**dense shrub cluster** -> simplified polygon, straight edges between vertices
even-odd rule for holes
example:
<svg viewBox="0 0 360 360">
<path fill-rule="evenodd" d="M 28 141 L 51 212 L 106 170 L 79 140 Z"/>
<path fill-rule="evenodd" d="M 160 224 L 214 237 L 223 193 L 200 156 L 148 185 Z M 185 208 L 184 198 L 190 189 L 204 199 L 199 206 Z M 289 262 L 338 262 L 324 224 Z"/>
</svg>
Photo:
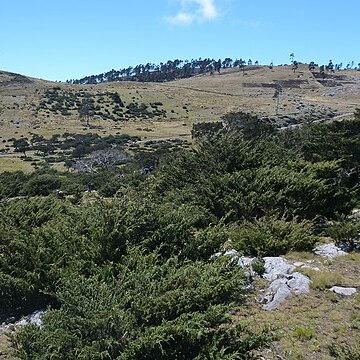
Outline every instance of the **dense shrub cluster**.
<svg viewBox="0 0 360 360">
<path fill-rule="evenodd" d="M 299 222 L 295 219 L 288 221 L 274 217 L 262 217 L 251 222 L 247 221 L 243 222 L 239 225 L 232 225 L 230 232 L 230 237 L 236 250 L 254 257 L 265 256 L 277 256 L 293 250 L 301 251 L 310 250 L 317 239 L 313 234 L 313 227 L 310 221 L 301 221 Z"/>
<path fill-rule="evenodd" d="M 343 137 L 338 137 L 339 125 L 314 125 L 278 133 L 266 130 L 259 135 L 252 126 L 254 119 L 249 117 L 250 130 L 245 137 L 246 126 L 237 126 L 229 132 L 214 133 L 204 137 L 195 150 L 180 152 L 171 157 L 155 175 L 139 176 L 129 169 L 117 184 L 114 180 L 114 174 L 111 170 L 98 174 L 88 174 L 78 179 L 72 174 L 64 175 L 59 184 L 77 192 L 77 182 L 84 184 L 90 180 L 98 186 L 108 184 L 118 195 L 111 201 L 89 196 L 79 205 L 50 196 L 17 199 L 12 197 L 27 191 L 26 195 L 46 195 L 59 185 L 50 178 L 57 174 L 46 171 L 29 175 L 18 173 L 2 176 L 1 196 L 6 199 L 0 203 L 0 307 L 3 317 L 18 314 L 43 306 L 50 306 L 41 328 L 33 326 L 26 327 L 16 335 L 15 342 L 19 356 L 24 359 L 60 358 L 65 359 L 221 359 L 250 358 L 253 350 L 267 344 L 270 339 L 268 332 L 233 323 L 231 314 L 240 304 L 247 287 L 241 271 L 226 260 L 211 256 L 225 245 L 235 247 L 243 255 L 257 256 L 278 255 L 293 250 L 309 249 L 316 239 L 314 232 L 319 218 L 337 219 L 340 213 L 346 215 L 359 202 L 358 153 L 359 126 L 357 121 L 345 122 L 341 125 Z M 325 152 L 316 144 L 320 142 L 335 146 L 336 150 Z"/>
<path fill-rule="evenodd" d="M 21 196 L 45 196 L 55 194 L 56 190 L 62 190 L 65 194 L 75 196 L 78 201 L 87 189 L 89 184 L 102 196 L 111 197 L 122 187 L 137 183 L 143 180 L 139 175 L 132 173 L 128 173 L 124 176 L 124 169 L 113 167 L 96 172 L 90 173 L 80 172 L 64 173 L 51 169 L 45 167 L 36 171 L 31 174 L 25 174 L 21 172 L 10 173 L 4 173 L 0 174 L 0 200 L 10 198 Z M 130 163 L 129 169 L 134 170 Z"/>
</svg>

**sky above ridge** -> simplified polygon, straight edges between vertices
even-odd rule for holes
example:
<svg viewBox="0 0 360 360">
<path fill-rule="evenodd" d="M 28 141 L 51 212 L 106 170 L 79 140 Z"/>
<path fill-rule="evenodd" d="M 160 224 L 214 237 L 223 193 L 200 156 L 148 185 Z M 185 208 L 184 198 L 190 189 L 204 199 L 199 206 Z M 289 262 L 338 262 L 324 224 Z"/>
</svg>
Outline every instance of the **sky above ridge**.
<svg viewBox="0 0 360 360">
<path fill-rule="evenodd" d="M 296 61 L 326 64 L 331 60 L 335 63 L 360 63 L 360 0 L 351 0 L 341 3 L 330 0 L 275 1 L 260 0 L 61 0 L 0 0 L 0 69 L 49 80 L 77 79 L 87 75 L 99 74 L 110 70 L 147 63 L 159 63 L 174 59 L 189 60 L 197 58 L 241 58 L 267 64 L 273 61 L 275 65 L 289 63 L 289 55 L 294 52 Z"/>
</svg>

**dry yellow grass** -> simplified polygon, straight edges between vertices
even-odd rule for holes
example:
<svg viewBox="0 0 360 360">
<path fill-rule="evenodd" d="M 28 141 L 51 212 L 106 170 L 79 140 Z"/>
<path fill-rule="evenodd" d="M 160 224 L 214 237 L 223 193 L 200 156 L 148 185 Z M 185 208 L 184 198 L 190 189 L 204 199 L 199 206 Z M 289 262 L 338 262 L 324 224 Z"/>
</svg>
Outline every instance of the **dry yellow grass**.
<svg viewBox="0 0 360 360">
<path fill-rule="evenodd" d="M 33 79 L 17 81 L 10 81 L 15 76 L 0 71 L 0 150 L 7 145 L 10 138 L 29 137 L 34 133 L 49 137 L 66 132 L 81 133 L 94 132 L 104 135 L 120 133 L 139 136 L 144 139 L 189 136 L 193 123 L 207 121 L 218 121 L 223 114 L 232 111 L 242 111 L 271 116 L 275 115 L 274 84 L 281 84 L 283 89 L 280 96 L 279 115 L 304 116 L 317 111 L 331 111 L 340 118 L 351 116 L 360 102 L 360 72 L 355 70 L 338 72 L 334 75 L 343 77 L 336 80 L 340 86 L 330 87 L 324 86 L 315 79 L 305 65 L 300 65 L 295 74 L 289 66 L 275 67 L 271 70 L 267 67 L 255 67 L 247 69 L 245 75 L 237 68 L 225 70 L 220 74 L 201 76 L 164 83 L 117 82 L 94 85 L 72 85 Z M 117 92 L 126 105 L 132 102 L 149 104 L 155 102 L 162 102 L 167 117 L 121 121 L 116 122 L 99 118 L 92 119 L 91 123 L 97 129 L 88 129 L 80 121 L 76 112 L 69 116 L 56 115 L 43 111 L 35 112 L 36 108 L 43 99 L 46 90 L 58 86 L 62 91 L 73 92 L 83 91 L 94 95 L 107 92 Z M 5 163 L 0 159 L 1 171 L 6 167 Z"/>
<path fill-rule="evenodd" d="M 328 348 L 331 344 L 344 342 L 350 344 L 358 344 L 360 340 L 360 305 L 359 296 L 344 297 L 325 290 L 314 289 L 305 295 L 293 296 L 282 304 L 279 309 L 268 312 L 262 309 L 261 305 L 255 303 L 258 290 L 269 284 L 261 279 L 256 285 L 254 294 L 248 298 L 246 306 L 240 309 L 237 315 L 238 320 L 256 324 L 256 327 L 269 326 L 278 334 L 279 340 L 275 342 L 272 348 L 264 351 L 261 355 L 267 360 L 283 359 L 290 360 L 328 360 L 333 359 L 330 355 Z M 316 259 L 322 270 L 336 274 L 341 281 L 341 286 L 353 286 L 360 290 L 360 254 L 349 254 L 329 262 L 313 255 L 312 260 Z M 305 260 L 309 257 L 304 253 L 302 257 L 296 257 L 300 254 L 290 254 L 286 257 L 290 259 Z"/>
<path fill-rule="evenodd" d="M 18 157 L 4 157 L 0 154 L 0 172 L 10 172 L 20 170 L 26 173 L 30 173 L 33 169 L 30 163 L 29 162 L 25 162 Z"/>
</svg>

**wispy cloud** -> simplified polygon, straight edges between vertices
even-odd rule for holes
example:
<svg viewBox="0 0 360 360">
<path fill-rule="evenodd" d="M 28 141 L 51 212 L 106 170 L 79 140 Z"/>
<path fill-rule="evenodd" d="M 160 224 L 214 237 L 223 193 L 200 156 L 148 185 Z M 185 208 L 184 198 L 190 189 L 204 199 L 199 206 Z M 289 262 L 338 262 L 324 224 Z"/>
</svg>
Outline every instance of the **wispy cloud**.
<svg viewBox="0 0 360 360">
<path fill-rule="evenodd" d="M 214 0 L 177 0 L 180 4 L 181 8 L 175 15 L 166 17 L 166 20 L 170 23 L 174 25 L 188 25 L 194 22 L 199 22 L 210 21 L 214 20 L 219 17 L 219 11 L 216 5 Z"/>
<path fill-rule="evenodd" d="M 253 20 L 249 19 L 247 20 L 243 20 L 239 19 L 235 22 L 240 26 L 249 28 L 256 29 L 260 28 L 263 24 L 263 22 L 261 19 Z"/>
</svg>

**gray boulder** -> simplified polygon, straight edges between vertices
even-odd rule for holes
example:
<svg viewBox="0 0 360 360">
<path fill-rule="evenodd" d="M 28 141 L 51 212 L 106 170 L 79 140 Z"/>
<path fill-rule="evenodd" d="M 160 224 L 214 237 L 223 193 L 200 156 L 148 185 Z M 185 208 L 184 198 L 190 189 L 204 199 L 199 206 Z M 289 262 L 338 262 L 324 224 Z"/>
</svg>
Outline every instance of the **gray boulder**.
<svg viewBox="0 0 360 360">
<path fill-rule="evenodd" d="M 263 275 L 264 278 L 270 281 L 271 281 L 275 280 L 279 278 L 286 277 L 287 275 L 292 273 L 295 269 L 295 267 L 287 262 L 286 260 L 280 257 L 265 257 L 264 259 L 265 263 L 264 268 L 265 266 L 265 272 Z"/>
<path fill-rule="evenodd" d="M 281 257 L 264 257 L 264 266 L 265 270 L 262 277 L 271 282 L 268 288 L 265 292 L 265 295 L 260 298 L 259 301 L 264 304 L 263 308 L 269 311 L 278 308 L 282 302 L 288 298 L 293 293 L 297 295 L 303 294 L 310 291 L 310 279 L 304 275 L 294 271 L 298 265 L 299 268 L 306 265 L 299 262 L 293 265 L 291 264 L 285 259 Z M 214 256 L 227 256 L 231 258 L 231 261 L 236 261 L 240 267 L 246 269 L 245 273 L 250 279 L 256 275 L 252 268 L 252 265 L 257 258 L 253 258 L 240 256 L 236 250 L 231 249 L 223 253 L 218 253 Z"/>
<path fill-rule="evenodd" d="M 328 243 L 330 244 L 326 244 L 315 247 L 314 251 L 317 255 L 331 259 L 336 257 L 345 255 L 348 254 L 339 247 L 334 244 L 336 243 Z"/>
<path fill-rule="evenodd" d="M 287 284 L 291 290 L 292 291 L 297 295 L 303 294 L 309 292 L 310 290 L 310 284 L 311 280 L 306 276 L 300 273 L 296 272 L 295 272 L 290 275 L 289 275 L 287 280 Z"/>
<path fill-rule="evenodd" d="M 354 288 L 350 287 L 346 288 L 344 287 L 335 286 L 329 289 L 329 290 L 337 294 L 345 296 L 351 296 L 357 293 L 357 290 Z"/>
<path fill-rule="evenodd" d="M 290 289 L 284 280 L 285 279 L 278 279 L 274 281 L 273 281 L 268 290 L 269 293 L 264 297 L 264 302 L 268 301 L 264 306 L 263 304 L 263 309 L 269 311 L 273 310 L 277 308 L 291 295 L 291 291 Z"/>
</svg>

